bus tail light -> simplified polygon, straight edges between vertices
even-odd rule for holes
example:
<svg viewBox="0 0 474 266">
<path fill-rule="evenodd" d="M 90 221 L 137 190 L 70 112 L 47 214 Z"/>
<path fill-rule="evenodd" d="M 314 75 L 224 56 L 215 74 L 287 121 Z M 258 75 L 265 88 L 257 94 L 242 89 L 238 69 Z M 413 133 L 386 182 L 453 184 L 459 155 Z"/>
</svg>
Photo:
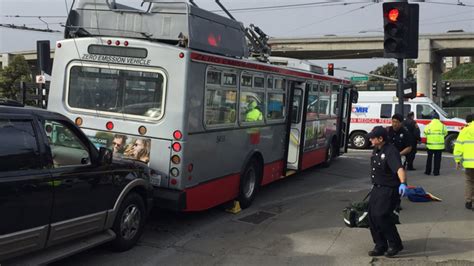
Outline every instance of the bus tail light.
<svg viewBox="0 0 474 266">
<path fill-rule="evenodd" d="M 170 182 L 171 182 L 172 185 L 176 185 L 177 184 L 177 180 L 173 178 L 172 178 Z"/>
<path fill-rule="evenodd" d="M 179 176 L 179 170 L 176 168 L 171 168 L 170 172 L 173 177 L 175 177 Z"/>
<path fill-rule="evenodd" d="M 182 140 L 181 139 L 183 135 L 182 135 L 181 131 L 177 130 L 173 132 L 173 135 L 174 139 L 178 140 Z"/>
<path fill-rule="evenodd" d="M 57 48 L 61 48 L 62 46 L 62 44 L 58 42 L 57 44 Z"/>
<path fill-rule="evenodd" d="M 115 45 L 118 46 L 120 45 L 120 41 L 118 40 L 116 40 Z"/>
<path fill-rule="evenodd" d="M 112 44 L 112 41 L 111 40 L 107 40 L 107 44 L 110 45 Z"/>
<path fill-rule="evenodd" d="M 109 121 L 106 123 L 106 128 L 107 130 L 111 130 L 115 127 L 114 126 L 113 122 Z"/>
<path fill-rule="evenodd" d="M 147 130 L 145 126 L 140 126 L 138 130 L 139 134 L 141 135 L 145 135 L 147 132 Z"/>
<path fill-rule="evenodd" d="M 75 120 L 75 124 L 78 126 L 81 126 L 83 123 L 83 119 L 81 117 L 77 117 Z"/>
<path fill-rule="evenodd" d="M 174 155 L 171 157 L 171 161 L 175 164 L 179 164 L 181 161 L 180 157 L 178 155 Z"/>
<path fill-rule="evenodd" d="M 187 169 L 190 174 L 193 170 L 193 165 L 194 164 L 190 163 L 187 168 Z"/>
<path fill-rule="evenodd" d="M 128 46 L 129 44 L 129 42 L 128 41 L 124 41 L 124 46 Z"/>
<path fill-rule="evenodd" d="M 182 148 L 180 143 L 176 142 L 172 144 L 172 149 L 176 152 L 177 152 L 181 151 L 181 147 Z"/>
</svg>

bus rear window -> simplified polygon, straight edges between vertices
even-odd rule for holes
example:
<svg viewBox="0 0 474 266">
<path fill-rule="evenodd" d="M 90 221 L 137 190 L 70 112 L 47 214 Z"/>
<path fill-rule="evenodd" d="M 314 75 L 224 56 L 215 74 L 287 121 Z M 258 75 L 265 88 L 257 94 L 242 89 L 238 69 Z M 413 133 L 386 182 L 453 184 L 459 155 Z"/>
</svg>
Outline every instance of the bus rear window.
<svg viewBox="0 0 474 266">
<path fill-rule="evenodd" d="M 69 83 L 67 100 L 70 107 L 127 115 L 146 117 L 158 119 L 162 116 L 164 96 L 164 76 L 160 73 L 135 70 L 116 69 L 87 66 L 73 66 L 70 71 L 69 76 Z"/>
</svg>

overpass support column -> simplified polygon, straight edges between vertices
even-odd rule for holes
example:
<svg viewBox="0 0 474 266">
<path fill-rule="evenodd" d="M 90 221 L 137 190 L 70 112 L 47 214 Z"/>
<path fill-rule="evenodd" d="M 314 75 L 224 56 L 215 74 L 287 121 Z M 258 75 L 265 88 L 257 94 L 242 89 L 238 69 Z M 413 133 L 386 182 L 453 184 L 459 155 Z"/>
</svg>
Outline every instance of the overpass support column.
<svg viewBox="0 0 474 266">
<path fill-rule="evenodd" d="M 433 100 L 432 92 L 431 88 L 434 81 L 438 81 L 438 88 L 442 87 L 441 86 L 441 74 L 440 59 L 432 50 L 432 42 L 430 38 L 419 39 L 419 56 L 416 61 L 417 65 L 417 84 L 418 92 L 422 93 L 429 97 Z M 438 93 L 442 93 L 440 89 L 438 89 Z"/>
</svg>

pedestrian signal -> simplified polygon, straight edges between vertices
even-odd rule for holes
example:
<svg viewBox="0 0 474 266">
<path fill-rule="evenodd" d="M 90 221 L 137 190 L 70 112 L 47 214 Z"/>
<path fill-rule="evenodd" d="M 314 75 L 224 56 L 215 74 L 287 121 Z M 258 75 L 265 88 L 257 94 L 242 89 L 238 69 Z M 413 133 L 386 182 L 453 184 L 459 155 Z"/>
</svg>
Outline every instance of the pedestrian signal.
<svg viewBox="0 0 474 266">
<path fill-rule="evenodd" d="M 418 58 L 418 40 L 419 18 L 419 6 L 415 4 L 410 4 L 407 2 L 389 2 L 383 4 L 384 32 L 384 57 L 401 59 L 406 58 Z"/>
</svg>

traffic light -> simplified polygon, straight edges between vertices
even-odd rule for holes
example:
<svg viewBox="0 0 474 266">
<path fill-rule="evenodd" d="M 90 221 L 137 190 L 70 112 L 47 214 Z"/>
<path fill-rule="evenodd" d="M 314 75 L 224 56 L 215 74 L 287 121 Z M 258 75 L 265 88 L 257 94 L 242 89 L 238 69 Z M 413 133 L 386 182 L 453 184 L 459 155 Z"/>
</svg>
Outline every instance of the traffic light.
<svg viewBox="0 0 474 266">
<path fill-rule="evenodd" d="M 446 81 L 444 83 L 444 95 L 446 96 L 450 96 L 451 92 L 451 90 L 450 92 L 451 88 L 450 86 L 451 86 L 450 82 Z"/>
<path fill-rule="evenodd" d="M 334 64 L 332 63 L 328 63 L 327 74 L 331 76 L 334 76 Z"/>
<path fill-rule="evenodd" d="M 383 3 L 384 37 L 384 57 L 401 59 L 408 58 L 418 58 L 418 53 L 419 13 L 419 6 L 416 4 L 410 4 L 407 2 L 389 2 Z"/>
<path fill-rule="evenodd" d="M 437 81 L 435 81 L 434 83 L 433 81 L 432 88 L 432 95 L 433 97 L 437 97 L 438 96 L 437 89 Z"/>
</svg>

